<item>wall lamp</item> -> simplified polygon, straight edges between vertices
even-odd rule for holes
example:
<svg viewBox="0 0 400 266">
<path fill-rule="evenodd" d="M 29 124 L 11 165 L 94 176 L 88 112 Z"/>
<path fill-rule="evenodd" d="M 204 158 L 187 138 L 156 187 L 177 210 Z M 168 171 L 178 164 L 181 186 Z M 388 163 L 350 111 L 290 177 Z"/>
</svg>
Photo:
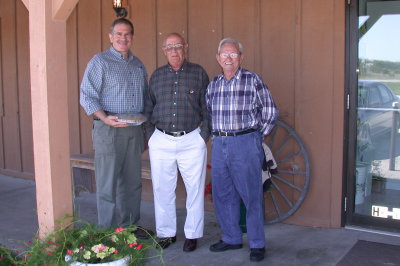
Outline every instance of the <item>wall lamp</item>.
<svg viewBox="0 0 400 266">
<path fill-rule="evenodd" d="M 122 0 L 113 0 L 113 8 L 115 12 L 117 17 L 125 18 L 127 16 L 128 12 L 126 8 L 122 7 Z"/>
</svg>

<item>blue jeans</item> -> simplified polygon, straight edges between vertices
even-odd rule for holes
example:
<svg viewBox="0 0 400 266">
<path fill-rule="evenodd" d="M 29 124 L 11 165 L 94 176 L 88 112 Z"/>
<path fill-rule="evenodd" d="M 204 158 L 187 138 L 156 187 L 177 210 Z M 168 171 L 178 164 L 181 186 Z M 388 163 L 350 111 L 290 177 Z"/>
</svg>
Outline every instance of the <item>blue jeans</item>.
<svg viewBox="0 0 400 266">
<path fill-rule="evenodd" d="M 239 225 L 240 215 L 240 199 L 242 199 L 246 207 L 247 232 L 250 248 L 260 248 L 265 247 L 265 240 L 263 211 L 262 168 L 263 153 L 261 132 L 255 132 L 239 136 L 217 137 L 213 137 L 212 152 L 212 188 L 214 204 L 217 218 L 220 224 L 223 236 L 222 241 L 229 244 L 242 244 L 242 232 Z"/>
</svg>

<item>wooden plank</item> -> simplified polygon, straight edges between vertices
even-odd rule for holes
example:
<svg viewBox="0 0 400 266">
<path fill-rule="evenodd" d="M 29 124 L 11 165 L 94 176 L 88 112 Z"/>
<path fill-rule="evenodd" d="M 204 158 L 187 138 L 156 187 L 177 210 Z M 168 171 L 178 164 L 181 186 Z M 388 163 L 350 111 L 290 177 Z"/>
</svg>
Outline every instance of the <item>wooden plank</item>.
<svg viewBox="0 0 400 266">
<path fill-rule="evenodd" d="M 70 156 L 70 159 L 71 167 L 93 170 L 95 170 L 94 154 L 75 154 Z M 150 172 L 150 162 L 148 156 L 146 152 L 142 154 L 142 178 L 151 179 Z"/>
<path fill-rule="evenodd" d="M 258 0 L 251 0 L 247 1 L 237 0 L 223 0 L 222 12 L 223 22 L 223 37 L 232 37 L 242 43 L 244 47 L 244 57 L 243 66 L 248 69 L 257 72 L 261 71 L 260 70 L 258 62 L 260 47 L 259 25 L 260 17 L 260 11 L 258 7 Z"/>
<path fill-rule="evenodd" d="M 4 168 L 20 171 L 22 170 L 21 159 L 21 145 L 18 109 L 18 94 L 17 71 L 17 59 L 16 26 L 15 22 L 16 12 L 16 2 L 12 0 L 4 0 L 3 3 L 2 10 L 7 10 L 7 12 L 2 13 L 2 35 L 8 37 L 2 39 L 2 47 L 3 51 L 2 58 L 4 64 L 2 69 L 3 93 L 4 115 L 2 119 L 3 121 L 3 140 L 5 158 L 4 163 Z"/>
<path fill-rule="evenodd" d="M 298 15 L 295 1 L 288 1 L 284 4 L 279 0 L 270 0 L 268 1 L 262 1 L 261 8 L 263 15 L 261 19 L 261 46 L 266 48 L 261 50 L 261 58 L 265 58 L 262 63 L 260 75 L 267 84 L 272 93 L 275 101 L 279 103 L 280 113 L 280 118 L 292 125 L 294 124 L 295 90 L 295 67 L 296 53 L 296 18 Z"/>
<path fill-rule="evenodd" d="M 4 90 L 3 86 L 3 82 L 0 82 L 0 129 L 4 128 L 3 127 L 3 119 L 4 111 L 3 94 Z M 0 168 L 4 168 L 5 164 L 4 151 L 4 139 L 3 132 L 4 131 L 0 130 Z M 0 81 L 3 80 L 2 73 L 3 73 L 2 68 L 4 64 L 2 57 L 2 55 L 4 52 L 2 48 L 2 42 L 0 41 Z M 5 10 L 4 9 L 1 5 L 1 0 L 0 3 L 0 40 L 1 40 L 5 38 L 2 34 L 2 15 L 1 10 Z"/>
<path fill-rule="evenodd" d="M 221 72 L 220 67 L 217 62 L 215 57 L 218 44 L 222 37 L 221 0 L 205 0 L 203 1 L 189 0 L 188 13 L 188 28 L 189 60 L 195 63 L 202 65 L 206 70 L 210 78 L 210 79 Z"/>
<path fill-rule="evenodd" d="M 102 36 L 101 1 L 80 1 L 77 6 L 77 19 L 78 23 L 77 28 L 78 33 L 77 37 L 78 57 L 78 80 L 81 81 L 88 62 L 94 55 L 102 51 L 101 46 L 103 36 Z M 80 108 L 80 123 L 81 145 L 81 153 L 93 153 L 91 132 L 93 123 L 92 118 L 86 115 L 82 108 Z"/>
<path fill-rule="evenodd" d="M 108 0 L 102 0 L 101 3 L 101 33 L 102 43 L 101 50 L 105 50 L 109 48 L 110 47 L 109 32 L 110 26 L 114 20 L 118 18 L 115 13 L 114 9 L 112 7 L 112 2 Z"/>
<path fill-rule="evenodd" d="M 71 167 L 83 168 L 86 169 L 95 170 L 94 165 L 94 155 L 92 154 L 74 154 L 76 155 L 71 155 L 70 159 L 71 165 Z"/>
<path fill-rule="evenodd" d="M 95 169 L 94 154 L 75 154 L 70 156 L 71 171 L 72 177 L 72 181 L 74 185 L 74 192 L 77 196 L 82 190 L 90 192 L 96 192 L 95 177 L 94 171 Z M 147 152 L 142 154 L 142 163 L 141 178 L 144 179 L 151 180 L 151 176 L 150 163 Z"/>
<path fill-rule="evenodd" d="M 19 124 L 20 131 L 21 151 L 20 155 L 22 163 L 22 172 L 26 172 L 33 175 L 34 173 L 33 143 L 32 120 L 31 97 L 30 74 L 30 65 L 28 64 L 30 55 L 29 48 L 29 15 L 28 11 L 21 1 L 16 1 L 16 7 L 18 18 L 16 27 L 17 37 L 17 60 L 18 74 L 17 78 L 18 84 L 18 92 L 19 101 L 18 105 L 20 117 Z"/>
<path fill-rule="evenodd" d="M 81 108 L 79 102 L 79 77 L 78 56 L 77 37 L 77 33 L 76 28 L 78 23 L 77 20 L 77 12 L 76 7 L 67 21 L 67 52 L 68 56 L 67 61 L 68 81 L 68 99 L 69 119 L 69 128 L 70 154 L 76 154 L 81 152 L 81 142 L 80 119 L 80 112 Z"/>
<path fill-rule="evenodd" d="M 176 32 L 181 34 L 187 40 L 187 20 L 187 0 L 158 0 L 156 5 L 157 13 L 157 34 L 158 38 L 157 43 L 157 61 L 158 67 L 167 63 L 167 62 L 162 50 L 161 49 L 162 43 L 166 35 L 172 32 Z"/>
<path fill-rule="evenodd" d="M 156 0 L 138 0 L 132 1 L 129 1 L 129 12 L 131 20 L 134 25 L 135 31 L 133 42 L 133 50 L 135 55 L 139 57 L 144 64 L 148 73 L 149 77 L 155 69 L 157 65 L 157 53 L 155 52 L 161 48 L 157 44 L 156 16 Z"/>
</svg>

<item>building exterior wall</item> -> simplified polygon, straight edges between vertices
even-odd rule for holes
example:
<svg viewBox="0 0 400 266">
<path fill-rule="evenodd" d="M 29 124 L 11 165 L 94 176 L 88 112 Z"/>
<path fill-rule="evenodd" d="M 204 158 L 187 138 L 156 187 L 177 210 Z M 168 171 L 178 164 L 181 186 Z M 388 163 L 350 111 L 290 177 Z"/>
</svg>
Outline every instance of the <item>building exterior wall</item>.
<svg viewBox="0 0 400 266">
<path fill-rule="evenodd" d="M 244 44 L 245 53 L 244 67 L 259 73 L 268 85 L 281 112 L 280 118 L 293 127 L 303 141 L 309 152 L 311 163 L 311 186 L 305 201 L 297 212 L 286 221 L 294 224 L 328 227 L 339 227 L 341 218 L 343 137 L 344 111 L 345 1 L 329 0 L 196 0 L 127 0 L 129 16 L 135 26 L 133 51 L 144 63 L 150 75 L 155 68 L 166 63 L 160 47 L 164 35 L 173 32 L 180 32 L 189 43 L 189 60 L 201 64 L 211 77 L 221 72 L 215 58 L 217 44 L 223 37 L 234 37 Z M 34 178 L 30 104 L 28 12 L 20 0 L 0 0 L 0 64 L 1 108 L 0 133 L 0 172 L 20 177 Z M 91 132 L 92 122 L 79 106 L 79 85 L 87 63 L 93 55 L 109 47 L 108 32 L 109 26 L 115 17 L 110 0 L 80 0 L 67 22 L 69 117 L 71 154 L 92 152 Z M 182 202 L 185 194 L 179 194 Z M 147 184 L 144 189 L 151 189 Z"/>
<path fill-rule="evenodd" d="M 32 121 L 31 110 L 29 56 L 28 12 L 21 1 L 0 0 L 0 96 L 0 112 L 1 116 L 0 123 L 0 165 L 1 173 L 19 177 L 29 178 L 33 178 L 34 167 L 33 160 Z"/>
</svg>

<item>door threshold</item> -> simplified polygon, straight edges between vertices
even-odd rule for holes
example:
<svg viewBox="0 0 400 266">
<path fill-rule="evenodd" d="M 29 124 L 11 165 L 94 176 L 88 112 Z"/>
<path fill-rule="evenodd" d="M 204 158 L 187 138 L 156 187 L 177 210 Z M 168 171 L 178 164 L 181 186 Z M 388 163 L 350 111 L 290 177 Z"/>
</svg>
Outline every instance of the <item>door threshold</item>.
<svg viewBox="0 0 400 266">
<path fill-rule="evenodd" d="M 387 231 L 383 230 L 367 228 L 363 227 L 348 225 L 344 227 L 346 229 L 360 231 L 365 232 L 378 234 L 385 235 L 389 236 L 400 237 L 400 231 L 396 230 L 396 232 Z"/>
</svg>

